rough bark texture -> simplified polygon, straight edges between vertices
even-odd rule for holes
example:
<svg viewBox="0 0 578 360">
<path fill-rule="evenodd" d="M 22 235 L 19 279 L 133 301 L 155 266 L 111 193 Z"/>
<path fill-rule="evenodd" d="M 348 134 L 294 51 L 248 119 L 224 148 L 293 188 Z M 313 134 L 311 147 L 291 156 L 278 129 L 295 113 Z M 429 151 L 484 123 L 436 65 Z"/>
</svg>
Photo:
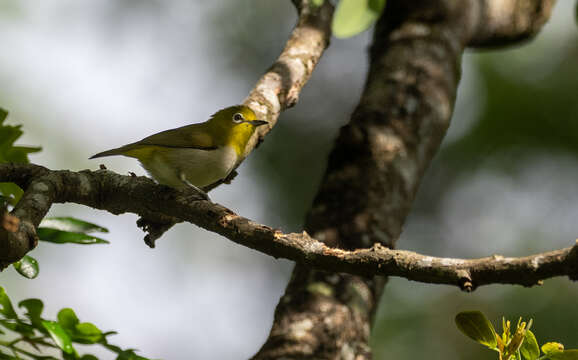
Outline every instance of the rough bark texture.
<svg viewBox="0 0 578 360">
<path fill-rule="evenodd" d="M 36 228 L 53 203 L 73 202 L 118 214 L 128 212 L 135 213 L 160 223 L 164 221 L 175 222 L 186 221 L 222 235 L 239 244 L 278 258 L 286 258 L 324 271 L 341 272 L 369 277 L 377 275 L 398 276 L 417 281 L 458 286 L 463 290 L 470 291 L 482 285 L 497 283 L 519 284 L 526 286 L 535 285 L 550 277 L 566 275 L 574 280 L 578 278 L 578 243 L 574 247 L 518 258 L 495 256 L 478 259 L 439 258 L 402 250 L 392 250 L 378 243 L 369 248 L 349 250 L 330 247 L 305 232 L 286 234 L 278 230 L 252 221 L 236 214 L 226 207 L 205 200 L 195 193 L 183 193 L 167 187 L 157 185 L 150 178 L 123 176 L 105 170 L 76 172 L 51 170 L 32 164 L 0 164 L 0 180 L 14 182 L 27 190 L 14 211 L 17 216 L 5 213 L 0 228 L 0 262 L 8 263 L 18 260 L 36 244 Z"/>
<path fill-rule="evenodd" d="M 555 0 L 485 0 L 478 2 L 474 1 L 471 6 L 480 6 L 475 12 L 477 26 L 468 42 L 468 46 L 473 47 L 496 47 L 505 45 L 518 44 L 535 36 L 550 17 Z"/>
<path fill-rule="evenodd" d="M 350 249 L 370 246 L 376 242 L 392 248 L 399 235 L 423 174 L 447 130 L 453 107 L 460 74 L 460 61 L 464 47 L 471 43 L 480 46 L 500 45 L 533 35 L 544 21 L 517 22 L 518 26 L 506 26 L 502 18 L 516 19 L 533 17 L 538 12 L 531 4 L 550 4 L 554 1 L 511 1 L 510 11 L 522 9 L 521 13 L 506 13 L 498 17 L 488 10 L 500 7 L 502 0 L 473 1 L 425 0 L 413 1 L 391 0 L 376 27 L 370 54 L 370 68 L 362 98 L 348 125 L 342 128 L 329 159 L 328 167 L 306 223 L 306 230 L 328 245 Z M 384 283 L 378 278 L 369 279 L 350 275 L 323 273 L 298 263 L 287 288 L 276 309 L 274 322 L 269 338 L 253 359 L 370 359 L 371 353 L 368 346 L 372 316 Z M 547 6 L 537 6 L 548 16 Z M 488 25 L 484 34 L 478 30 Z"/>
<path fill-rule="evenodd" d="M 462 42 L 457 33 L 459 14 L 431 2 L 411 2 L 410 9 L 402 2 L 391 2 L 377 25 L 370 55 L 370 68 L 365 88 L 359 105 L 352 115 L 350 123 L 342 128 L 329 159 L 328 166 L 319 191 L 307 219 L 306 231 L 330 246 L 352 249 L 371 246 L 376 242 L 392 248 L 399 236 L 422 175 L 439 145 L 448 126 L 459 77 Z M 371 320 L 384 282 L 379 278 L 369 279 L 350 275 L 326 273 L 309 269 L 304 264 L 298 264 L 289 285 L 276 310 L 275 319 L 269 339 L 254 359 L 370 359 L 371 353 L 368 346 Z"/>
</svg>

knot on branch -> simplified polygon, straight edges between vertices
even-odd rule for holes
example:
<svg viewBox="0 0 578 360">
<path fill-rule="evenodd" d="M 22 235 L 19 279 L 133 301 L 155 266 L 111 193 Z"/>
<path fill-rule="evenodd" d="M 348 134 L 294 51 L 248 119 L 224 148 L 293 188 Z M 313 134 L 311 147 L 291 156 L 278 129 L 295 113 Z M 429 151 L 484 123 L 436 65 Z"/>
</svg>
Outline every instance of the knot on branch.
<svg viewBox="0 0 578 360">
<path fill-rule="evenodd" d="M 458 277 L 458 285 L 462 291 L 469 292 L 467 293 L 472 292 L 475 288 L 473 284 L 473 281 L 470 272 L 466 270 L 461 269 L 456 271 L 456 273 Z"/>
<path fill-rule="evenodd" d="M 0 228 L 0 270 L 3 269 L 10 264 L 19 260 L 28 252 L 36 247 L 38 243 L 38 236 L 33 225 L 26 221 L 21 221 L 19 218 L 8 213 L 4 213 L 2 217 L 2 225 Z"/>
</svg>

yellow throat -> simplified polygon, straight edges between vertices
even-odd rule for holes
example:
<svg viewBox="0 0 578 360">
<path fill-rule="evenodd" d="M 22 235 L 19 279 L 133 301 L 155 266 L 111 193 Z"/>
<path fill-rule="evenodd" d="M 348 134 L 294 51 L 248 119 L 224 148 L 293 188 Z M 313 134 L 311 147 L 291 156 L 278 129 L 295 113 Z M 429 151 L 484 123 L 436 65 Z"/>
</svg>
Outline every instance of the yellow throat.
<svg viewBox="0 0 578 360">
<path fill-rule="evenodd" d="M 157 182 L 179 189 L 183 189 L 191 186 L 201 188 L 214 183 L 224 178 L 234 169 L 244 152 L 246 145 L 257 127 L 268 123 L 257 119 L 255 113 L 248 107 L 240 105 L 226 108 L 219 111 L 205 122 L 168 130 L 152 135 L 141 140 L 121 147 L 99 153 L 90 158 L 95 158 L 114 155 L 122 155 L 137 158 L 145 169 Z"/>
</svg>

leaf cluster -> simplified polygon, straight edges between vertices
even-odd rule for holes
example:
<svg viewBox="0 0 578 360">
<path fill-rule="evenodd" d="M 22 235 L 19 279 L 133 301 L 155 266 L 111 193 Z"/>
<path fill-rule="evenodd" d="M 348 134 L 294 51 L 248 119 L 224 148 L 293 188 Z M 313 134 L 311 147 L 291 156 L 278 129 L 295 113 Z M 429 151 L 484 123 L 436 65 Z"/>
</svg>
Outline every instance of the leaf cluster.
<svg viewBox="0 0 578 360">
<path fill-rule="evenodd" d="M 98 232 L 107 233 L 108 229 L 92 223 L 70 217 L 53 217 L 43 219 L 38 228 L 37 233 L 39 240 L 59 244 L 71 243 L 84 245 L 99 244 L 108 244 L 108 241 L 89 234 L 93 232 Z M 13 264 L 16 271 L 26 278 L 32 279 L 38 276 L 39 272 L 38 260 L 26 254 L 20 261 Z"/>
<path fill-rule="evenodd" d="M 38 152 L 42 149 L 40 147 L 20 146 L 15 146 L 14 143 L 24 133 L 21 129 L 21 125 L 5 125 L 4 122 L 8 114 L 6 110 L 0 108 L 0 163 L 29 163 L 28 154 Z M 11 205 L 15 205 L 23 194 L 22 190 L 16 185 L 12 183 L 0 183 L 0 192 L 2 196 L 2 201 Z"/>
<path fill-rule="evenodd" d="M 38 227 L 37 234 L 40 240 L 59 244 L 70 243 L 86 245 L 91 244 L 107 244 L 105 240 L 89 234 L 93 232 L 109 232 L 106 228 L 71 217 L 56 217 L 52 218 L 45 218 Z M 41 147 L 15 146 L 14 143 L 23 133 L 20 125 L 4 125 L 8 112 L 0 107 L 0 163 L 29 163 L 28 154 L 40 151 Z M 3 214 L 7 211 L 9 206 L 16 205 L 24 192 L 15 183 L 0 183 L 0 206 Z M 23 276 L 30 279 L 37 277 L 39 273 L 39 265 L 37 259 L 27 255 L 13 265 L 16 271 Z"/>
<path fill-rule="evenodd" d="M 74 344 L 93 345 L 100 345 L 116 354 L 116 360 L 149 360 L 136 354 L 134 349 L 123 349 L 108 342 L 108 337 L 116 332 L 104 332 L 91 322 L 81 322 L 74 311 L 69 308 L 64 308 L 59 311 L 55 320 L 46 319 L 42 315 L 44 304 L 40 299 L 26 299 L 18 303 L 18 307 L 24 311 L 24 317 L 19 316 L 10 299 L 4 289 L 0 286 L 0 334 L 3 338 L 13 335 L 12 340 L 0 340 L 0 360 L 99 360 L 96 356 L 89 354 L 80 355 Z M 46 353 L 54 353 L 55 355 L 46 355 Z"/>
<path fill-rule="evenodd" d="M 456 315 L 455 321 L 458 328 L 461 332 L 475 341 L 499 353 L 499 360 L 543 360 L 547 359 L 556 360 L 578 360 L 578 349 L 564 350 L 564 346 L 560 343 L 552 342 L 545 343 L 541 348 L 543 354 L 541 357 L 540 348 L 535 336 L 530 330 L 532 323 L 532 319 L 527 323 L 519 319 L 515 329 L 512 328 L 509 320 L 502 319 L 502 326 L 503 330 L 501 335 L 497 334 L 493 326 L 487 319 L 484 314 L 478 311 L 465 311 Z"/>
</svg>

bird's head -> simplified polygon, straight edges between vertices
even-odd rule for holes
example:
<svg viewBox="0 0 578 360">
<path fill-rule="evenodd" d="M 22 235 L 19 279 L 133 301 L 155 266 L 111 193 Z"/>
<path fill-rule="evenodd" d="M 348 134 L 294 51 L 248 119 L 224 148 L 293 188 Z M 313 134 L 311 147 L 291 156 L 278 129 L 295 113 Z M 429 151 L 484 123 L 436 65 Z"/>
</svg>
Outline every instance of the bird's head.
<svg viewBox="0 0 578 360">
<path fill-rule="evenodd" d="M 247 143 L 257 126 L 268 124 L 268 122 L 263 120 L 259 120 L 253 110 L 246 106 L 242 105 L 236 105 L 220 110 L 211 117 L 209 124 L 215 135 L 219 138 L 219 142 L 234 147 L 238 155 L 242 154 Z"/>
</svg>

